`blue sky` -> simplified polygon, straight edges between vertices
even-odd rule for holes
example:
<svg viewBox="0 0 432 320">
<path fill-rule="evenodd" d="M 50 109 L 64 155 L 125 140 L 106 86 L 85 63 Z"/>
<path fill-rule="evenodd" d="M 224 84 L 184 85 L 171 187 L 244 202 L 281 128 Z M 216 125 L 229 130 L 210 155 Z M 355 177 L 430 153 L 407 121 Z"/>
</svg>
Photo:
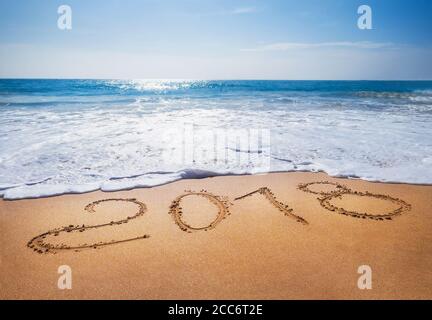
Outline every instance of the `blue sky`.
<svg viewBox="0 0 432 320">
<path fill-rule="evenodd" d="M 0 0 L 0 77 L 100 78 L 188 78 L 221 79 L 432 79 L 432 0 L 376 0 L 372 1 L 340 0 L 267 1 L 225 0 L 93 0 L 89 1 L 79 0 Z M 357 7 L 367 3 L 372 9 L 373 30 L 360 30 L 357 26 Z M 72 30 L 57 29 L 57 7 L 67 3 L 72 9 Z"/>
</svg>

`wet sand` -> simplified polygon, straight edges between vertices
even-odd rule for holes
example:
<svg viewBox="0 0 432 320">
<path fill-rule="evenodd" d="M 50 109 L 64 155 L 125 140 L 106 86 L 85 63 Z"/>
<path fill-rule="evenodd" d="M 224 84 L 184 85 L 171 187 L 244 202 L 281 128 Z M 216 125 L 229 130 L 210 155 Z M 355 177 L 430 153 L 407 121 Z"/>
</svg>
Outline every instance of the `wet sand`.
<svg viewBox="0 0 432 320">
<path fill-rule="evenodd" d="M 265 175 L 219 177 L 195 180 L 184 180 L 158 187 L 117 192 L 95 192 L 78 195 L 68 195 L 39 199 L 10 201 L 0 200 L 0 233 L 1 239 L 0 296 L 4 299 L 432 299 L 432 186 L 376 183 L 354 180 L 332 178 L 322 173 L 276 173 Z M 60 265 L 69 265 L 72 270 L 72 290 L 60 290 L 57 285 Z M 357 285 L 360 265 L 369 265 L 372 270 L 372 290 L 360 290 Z M 328 181 L 333 184 L 307 184 Z"/>
</svg>

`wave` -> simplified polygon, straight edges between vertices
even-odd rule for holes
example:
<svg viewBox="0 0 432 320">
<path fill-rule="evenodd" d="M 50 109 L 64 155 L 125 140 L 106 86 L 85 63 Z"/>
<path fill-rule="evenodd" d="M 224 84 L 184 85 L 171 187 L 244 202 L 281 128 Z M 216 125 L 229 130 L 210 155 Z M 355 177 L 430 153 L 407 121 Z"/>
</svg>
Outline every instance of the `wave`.
<svg viewBox="0 0 432 320">
<path fill-rule="evenodd" d="M 432 184 L 432 174 L 425 174 L 426 166 L 422 168 L 416 168 L 415 170 L 423 175 L 415 178 L 407 176 L 403 178 L 398 179 L 395 173 L 408 168 L 392 168 L 389 170 L 382 169 L 386 173 L 379 178 L 374 171 L 369 169 L 363 170 L 363 174 L 355 174 L 356 170 L 343 168 L 340 169 L 330 168 L 325 165 L 306 161 L 295 163 L 291 160 L 274 157 L 276 160 L 291 164 L 288 166 L 277 166 L 270 170 L 242 170 L 214 171 L 198 169 L 186 169 L 175 172 L 151 172 L 131 176 L 117 177 L 113 177 L 107 180 L 92 183 L 80 184 L 47 184 L 48 179 L 43 181 L 24 184 L 4 185 L 0 187 L 0 196 L 7 200 L 33 199 L 47 197 L 69 194 L 79 194 L 97 191 L 111 192 L 141 188 L 149 188 L 163 185 L 186 179 L 200 179 L 221 176 L 234 176 L 288 172 L 325 172 L 334 177 L 354 179 L 359 179 L 376 182 L 399 183 L 406 183 L 427 185 Z M 432 157 L 427 163 L 427 165 L 432 165 Z"/>
<path fill-rule="evenodd" d="M 99 190 L 109 192 L 134 189 L 135 188 L 145 188 L 158 186 L 184 179 L 198 179 L 219 176 L 248 174 L 244 172 L 240 173 L 230 172 L 214 172 L 206 170 L 192 169 L 187 169 L 176 172 L 154 173 L 146 173 L 130 177 L 114 178 L 96 183 L 91 183 L 79 185 L 72 185 L 60 184 L 52 185 L 40 183 L 36 184 L 27 184 L 6 186 L 0 189 L 0 195 L 6 200 L 31 199 L 68 194 L 80 194 Z"/>
<path fill-rule="evenodd" d="M 0 194 L 6 199 L 34 198 L 69 193 L 79 193 L 97 190 L 111 191 L 160 185 L 181 179 L 200 178 L 222 175 L 232 175 L 298 171 L 324 171 L 331 175 L 376 181 L 432 184 L 432 146 L 430 139 L 432 132 L 432 82 L 256 81 L 128 80 L 0 80 Z M 182 149 L 188 141 L 184 133 L 192 127 L 194 147 L 199 150 L 221 151 L 228 158 L 221 164 L 211 152 L 203 156 L 195 163 L 170 164 L 165 155 Z M 252 138 L 254 129 L 268 132 L 268 142 L 260 140 L 254 144 L 242 145 L 240 137 Z M 253 161 L 266 156 L 270 163 L 260 168 Z M 222 140 L 212 141 L 222 132 Z M 218 141 L 226 141 L 222 149 Z"/>
</svg>

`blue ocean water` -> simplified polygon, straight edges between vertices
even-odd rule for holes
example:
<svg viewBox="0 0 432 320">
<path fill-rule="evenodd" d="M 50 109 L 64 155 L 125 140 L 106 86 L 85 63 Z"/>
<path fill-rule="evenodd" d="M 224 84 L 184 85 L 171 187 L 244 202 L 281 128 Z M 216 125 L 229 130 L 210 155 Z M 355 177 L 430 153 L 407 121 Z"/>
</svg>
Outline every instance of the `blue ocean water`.
<svg viewBox="0 0 432 320">
<path fill-rule="evenodd" d="M 157 185 L 184 178 L 229 174 L 245 174 L 274 171 L 324 171 L 332 175 L 380 181 L 419 183 L 432 183 L 432 81 L 259 81 L 131 80 L 48 80 L 0 79 L 0 194 L 7 199 L 12 199 L 97 190 L 116 190 Z M 187 161 L 167 161 L 167 154 L 180 154 L 189 142 L 187 136 L 167 138 L 173 132 L 193 132 L 193 146 L 208 153 Z M 245 135 L 250 139 L 257 129 L 262 135 L 256 146 L 238 147 Z M 224 152 L 224 161 L 215 161 L 213 149 Z M 226 139 L 222 145 L 211 137 L 222 136 Z M 258 165 L 258 155 L 268 160 L 264 165 Z M 244 152 L 248 159 L 238 160 Z"/>
</svg>

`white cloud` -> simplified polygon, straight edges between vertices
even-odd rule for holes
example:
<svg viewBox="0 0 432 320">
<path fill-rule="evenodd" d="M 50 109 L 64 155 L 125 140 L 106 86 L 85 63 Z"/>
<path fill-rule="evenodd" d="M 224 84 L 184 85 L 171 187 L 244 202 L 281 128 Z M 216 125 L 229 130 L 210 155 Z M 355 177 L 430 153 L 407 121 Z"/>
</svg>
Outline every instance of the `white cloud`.
<svg viewBox="0 0 432 320">
<path fill-rule="evenodd" d="M 238 7 L 240 8 L 236 8 L 230 12 L 232 13 L 230 14 L 235 14 L 233 15 L 240 14 L 244 14 L 253 13 L 257 11 L 258 10 L 254 7 Z"/>
<path fill-rule="evenodd" d="M 346 41 L 344 42 L 331 42 L 309 43 L 287 42 L 274 43 L 261 46 L 255 48 L 243 49 L 241 51 L 286 51 L 296 49 L 302 49 L 325 48 L 345 48 L 368 49 L 376 49 L 390 47 L 395 46 L 391 43 L 387 42 L 371 42 L 367 41 L 353 42 Z"/>
<path fill-rule="evenodd" d="M 96 50 L 81 48 L 60 48 L 48 46 L 16 45 L 0 45 L 0 78 L 116 78 L 139 79 L 296 79 L 331 79 L 335 80 L 358 79 L 432 79 L 432 66 L 429 62 L 432 55 L 432 48 L 418 48 L 410 46 L 395 46 L 396 50 L 365 50 L 343 46 L 336 49 L 324 48 L 283 51 L 283 55 L 270 51 L 257 53 L 234 51 L 229 55 L 223 54 L 214 54 L 210 55 L 169 53 L 165 54 L 147 54 L 143 51 L 131 52 Z"/>
</svg>

